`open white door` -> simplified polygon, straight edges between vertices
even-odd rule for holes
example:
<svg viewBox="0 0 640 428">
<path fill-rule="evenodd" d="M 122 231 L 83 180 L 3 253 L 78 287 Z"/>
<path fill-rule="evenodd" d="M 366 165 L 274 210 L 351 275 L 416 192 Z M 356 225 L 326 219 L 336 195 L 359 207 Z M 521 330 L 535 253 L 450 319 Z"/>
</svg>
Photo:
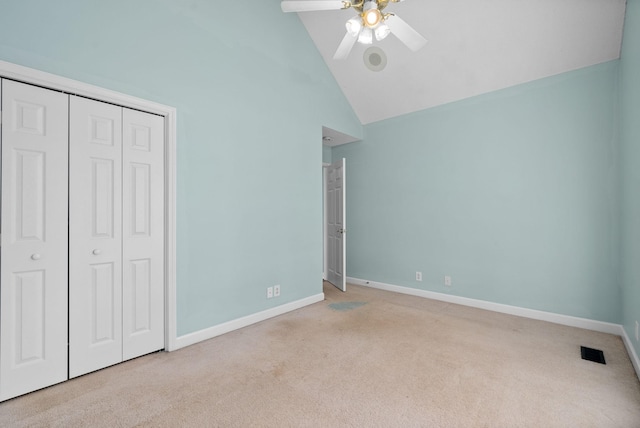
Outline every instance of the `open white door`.
<svg viewBox="0 0 640 428">
<path fill-rule="evenodd" d="M 346 208 L 345 175 L 345 160 L 344 158 L 327 167 L 327 219 L 326 232 L 328 259 L 327 264 L 328 272 L 328 276 L 327 280 L 342 291 L 346 291 L 346 276 L 345 272 L 346 262 Z"/>
</svg>

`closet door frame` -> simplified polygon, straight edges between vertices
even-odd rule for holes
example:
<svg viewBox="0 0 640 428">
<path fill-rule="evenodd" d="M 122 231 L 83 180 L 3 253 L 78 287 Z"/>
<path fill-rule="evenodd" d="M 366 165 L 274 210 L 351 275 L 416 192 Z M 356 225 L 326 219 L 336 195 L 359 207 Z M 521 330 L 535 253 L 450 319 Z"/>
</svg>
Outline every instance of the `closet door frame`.
<svg viewBox="0 0 640 428">
<path fill-rule="evenodd" d="M 157 103 L 52 74 L 0 60 L 0 77 L 14 80 L 46 88 L 110 103 L 133 109 L 155 114 L 164 117 L 165 161 L 165 249 L 164 253 L 165 265 L 165 342 L 164 351 L 172 351 L 179 348 L 177 344 L 176 303 L 176 122 L 177 110 L 173 107 Z"/>
</svg>

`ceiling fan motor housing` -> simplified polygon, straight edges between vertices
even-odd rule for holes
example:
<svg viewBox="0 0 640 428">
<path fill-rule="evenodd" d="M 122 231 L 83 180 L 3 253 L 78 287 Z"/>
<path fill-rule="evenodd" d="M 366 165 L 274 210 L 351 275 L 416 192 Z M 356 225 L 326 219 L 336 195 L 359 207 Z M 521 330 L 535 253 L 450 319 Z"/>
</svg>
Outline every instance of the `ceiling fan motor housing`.
<svg viewBox="0 0 640 428">
<path fill-rule="evenodd" d="M 381 11 L 391 2 L 396 3 L 404 0 L 362 0 L 354 4 L 352 2 L 351 7 L 352 7 L 362 13 L 369 8 L 374 7 Z"/>
</svg>

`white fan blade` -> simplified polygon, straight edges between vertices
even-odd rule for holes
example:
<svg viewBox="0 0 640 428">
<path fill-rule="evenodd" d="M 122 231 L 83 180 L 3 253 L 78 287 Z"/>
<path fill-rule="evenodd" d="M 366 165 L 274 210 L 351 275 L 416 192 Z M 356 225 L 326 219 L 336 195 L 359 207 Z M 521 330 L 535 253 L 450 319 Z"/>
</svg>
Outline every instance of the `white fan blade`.
<svg viewBox="0 0 640 428">
<path fill-rule="evenodd" d="M 415 52 L 425 46 L 427 42 L 427 40 L 403 20 L 395 15 L 392 15 L 387 18 L 386 22 L 392 33 L 410 49 Z"/>
<path fill-rule="evenodd" d="M 336 1 L 334 0 L 310 0 L 308 1 L 302 0 L 296 1 L 281 1 L 281 7 L 283 12 L 300 12 L 311 11 L 334 10 L 345 9 L 351 6 L 349 3 L 341 0 Z"/>
<path fill-rule="evenodd" d="M 354 36 L 347 32 L 344 37 L 335 54 L 333 58 L 335 60 L 342 60 L 346 59 L 349 55 L 358 38 L 357 36 L 358 35 Z"/>
</svg>

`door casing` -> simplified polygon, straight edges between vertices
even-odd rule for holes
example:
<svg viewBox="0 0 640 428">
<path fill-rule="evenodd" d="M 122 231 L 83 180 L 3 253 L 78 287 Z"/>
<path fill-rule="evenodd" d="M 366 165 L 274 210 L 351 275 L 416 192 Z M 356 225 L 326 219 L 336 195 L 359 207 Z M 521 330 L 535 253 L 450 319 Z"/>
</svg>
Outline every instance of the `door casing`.
<svg viewBox="0 0 640 428">
<path fill-rule="evenodd" d="M 34 69 L 3 61 L 0 61 L 0 77 L 14 80 L 50 89 L 94 99 L 118 105 L 129 108 L 159 115 L 164 118 L 165 136 L 165 253 L 165 351 L 177 350 L 176 269 L 176 122 L 177 110 L 173 107 L 146 100 Z"/>
</svg>

